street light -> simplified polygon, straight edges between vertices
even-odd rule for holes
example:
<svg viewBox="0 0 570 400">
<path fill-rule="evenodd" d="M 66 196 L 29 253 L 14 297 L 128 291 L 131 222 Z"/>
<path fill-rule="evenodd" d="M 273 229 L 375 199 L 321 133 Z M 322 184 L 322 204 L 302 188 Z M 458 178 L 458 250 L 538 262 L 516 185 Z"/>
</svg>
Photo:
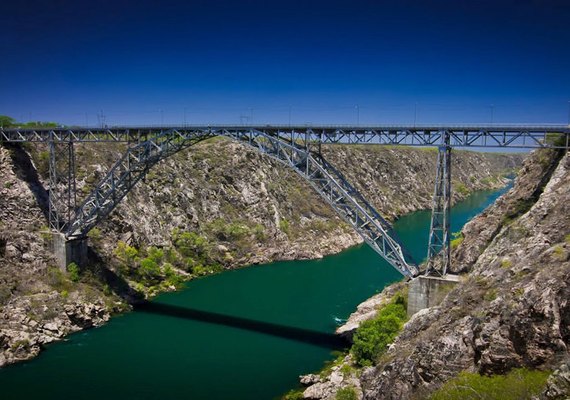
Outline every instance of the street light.
<svg viewBox="0 0 570 400">
<path fill-rule="evenodd" d="M 416 126 L 417 118 L 417 108 L 418 104 L 419 103 L 415 102 L 414 115 L 414 127 Z"/>
</svg>

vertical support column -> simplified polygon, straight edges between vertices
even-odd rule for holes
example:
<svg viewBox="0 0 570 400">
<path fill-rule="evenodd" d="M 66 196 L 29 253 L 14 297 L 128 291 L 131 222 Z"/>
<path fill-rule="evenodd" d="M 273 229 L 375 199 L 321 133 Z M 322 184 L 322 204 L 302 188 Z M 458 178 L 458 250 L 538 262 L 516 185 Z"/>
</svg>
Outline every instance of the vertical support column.
<svg viewBox="0 0 570 400">
<path fill-rule="evenodd" d="M 57 187 L 58 180 L 57 179 L 57 155 L 56 144 L 54 143 L 53 138 L 48 143 L 49 149 L 49 175 L 50 179 L 49 192 L 49 225 L 50 229 L 57 231 L 61 229 L 58 210 L 59 199 Z M 53 132 L 50 133 L 53 136 Z"/>
<path fill-rule="evenodd" d="M 444 132 L 443 143 L 438 149 L 438 154 L 436 172 L 436 177 L 433 200 L 431 221 L 428 248 L 428 262 L 426 271 L 426 275 L 431 275 L 435 274 L 445 276 L 450 265 L 450 218 L 451 196 L 451 150 L 449 132 Z"/>
<path fill-rule="evenodd" d="M 64 231 L 67 225 L 72 218 L 76 207 L 76 193 L 75 164 L 74 143 L 71 141 L 63 143 L 56 143 L 55 139 L 52 131 L 52 140 L 49 141 L 49 172 L 50 178 L 49 201 L 49 224 L 51 229 L 60 232 Z"/>
</svg>

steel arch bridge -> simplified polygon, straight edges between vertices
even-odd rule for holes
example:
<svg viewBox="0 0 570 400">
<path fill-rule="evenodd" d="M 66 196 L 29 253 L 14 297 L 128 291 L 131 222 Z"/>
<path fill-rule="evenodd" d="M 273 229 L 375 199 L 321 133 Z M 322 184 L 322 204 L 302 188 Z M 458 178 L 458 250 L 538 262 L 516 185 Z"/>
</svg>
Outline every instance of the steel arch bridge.
<svg viewBox="0 0 570 400">
<path fill-rule="evenodd" d="M 67 241 L 86 241 L 87 233 L 114 210 L 130 189 L 144 177 L 150 168 L 160 161 L 203 140 L 217 136 L 227 137 L 254 148 L 294 170 L 308 182 L 312 188 L 322 196 L 344 220 L 350 224 L 374 250 L 403 275 L 413 278 L 420 273 L 419 268 L 409 257 L 388 223 L 321 153 L 321 144 L 350 144 L 418 146 L 437 146 L 438 150 L 426 273 L 445 275 L 450 263 L 450 249 L 451 151 L 453 147 L 490 148 L 545 148 L 566 149 L 570 148 L 570 126 L 559 125 L 459 126 L 380 126 L 374 127 L 348 126 L 183 126 L 130 127 L 122 126 L 96 128 L 80 127 L 67 127 L 40 129 L 0 128 L 0 143 L 40 142 L 49 144 L 49 222 L 51 230 L 61 233 Z M 127 143 L 127 150 L 79 206 L 76 200 L 74 148 L 76 144 L 95 142 Z"/>
</svg>

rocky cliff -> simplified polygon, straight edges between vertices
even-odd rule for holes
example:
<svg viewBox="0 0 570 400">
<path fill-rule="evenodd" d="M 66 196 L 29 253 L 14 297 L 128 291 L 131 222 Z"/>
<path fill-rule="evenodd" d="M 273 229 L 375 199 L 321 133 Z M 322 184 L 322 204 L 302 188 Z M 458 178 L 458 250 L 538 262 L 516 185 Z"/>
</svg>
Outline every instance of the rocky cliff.
<svg viewBox="0 0 570 400">
<path fill-rule="evenodd" d="M 460 282 L 438 306 L 420 311 L 407 322 L 395 340 L 373 366 L 354 371 L 355 364 L 352 353 L 338 364 L 329 377 L 317 379 L 304 393 L 305 398 L 333 399 L 340 388 L 351 387 L 356 395 L 365 399 L 396 399 L 427 398 L 445 383 L 463 371 L 487 375 L 503 374 L 522 367 L 532 370 L 555 371 L 540 398 L 565 399 L 570 397 L 568 368 L 570 335 L 570 156 L 564 152 L 540 150 L 526 160 L 516 179 L 515 186 L 492 206 L 465 226 L 462 232 L 462 240 L 452 253 L 455 272 L 461 273 Z M 403 284 L 399 283 L 364 303 L 342 331 L 354 329 L 361 321 L 371 318 Z"/>
<path fill-rule="evenodd" d="M 101 324 L 109 318 L 110 313 L 123 310 L 126 303 L 162 290 L 173 290 L 182 280 L 224 269 L 282 259 L 314 258 L 339 251 L 360 242 L 359 238 L 299 176 L 268 158 L 229 140 L 213 138 L 162 162 L 151 170 L 143 183 L 134 188 L 107 220 L 90 233 L 91 263 L 78 269 L 60 271 L 46 248 L 45 217 L 47 166 L 47 151 L 41 145 L 0 148 L 0 365 L 28 358 L 38 353 L 43 345 L 77 330 Z M 416 149 L 338 146 L 324 148 L 325 156 L 343 172 L 380 212 L 392 218 L 406 212 L 429 207 L 433 185 L 436 153 L 433 149 Z M 523 156 L 456 152 L 454 163 L 454 201 L 467 196 L 470 191 L 500 186 L 505 182 L 500 176 L 518 166 Z M 121 147 L 101 144 L 77 147 L 78 192 L 86 194 L 119 156 Z"/>
</svg>

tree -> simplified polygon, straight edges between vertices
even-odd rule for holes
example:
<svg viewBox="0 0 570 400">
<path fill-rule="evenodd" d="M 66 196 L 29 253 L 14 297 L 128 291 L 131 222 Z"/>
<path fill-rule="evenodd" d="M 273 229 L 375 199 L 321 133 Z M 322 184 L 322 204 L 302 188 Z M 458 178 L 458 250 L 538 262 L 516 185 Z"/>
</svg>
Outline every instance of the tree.
<svg viewBox="0 0 570 400">
<path fill-rule="evenodd" d="M 11 117 L 3 115 L 0 115 L 0 127 L 10 127 L 15 125 L 16 123 L 15 119 L 14 119 Z"/>
</svg>

